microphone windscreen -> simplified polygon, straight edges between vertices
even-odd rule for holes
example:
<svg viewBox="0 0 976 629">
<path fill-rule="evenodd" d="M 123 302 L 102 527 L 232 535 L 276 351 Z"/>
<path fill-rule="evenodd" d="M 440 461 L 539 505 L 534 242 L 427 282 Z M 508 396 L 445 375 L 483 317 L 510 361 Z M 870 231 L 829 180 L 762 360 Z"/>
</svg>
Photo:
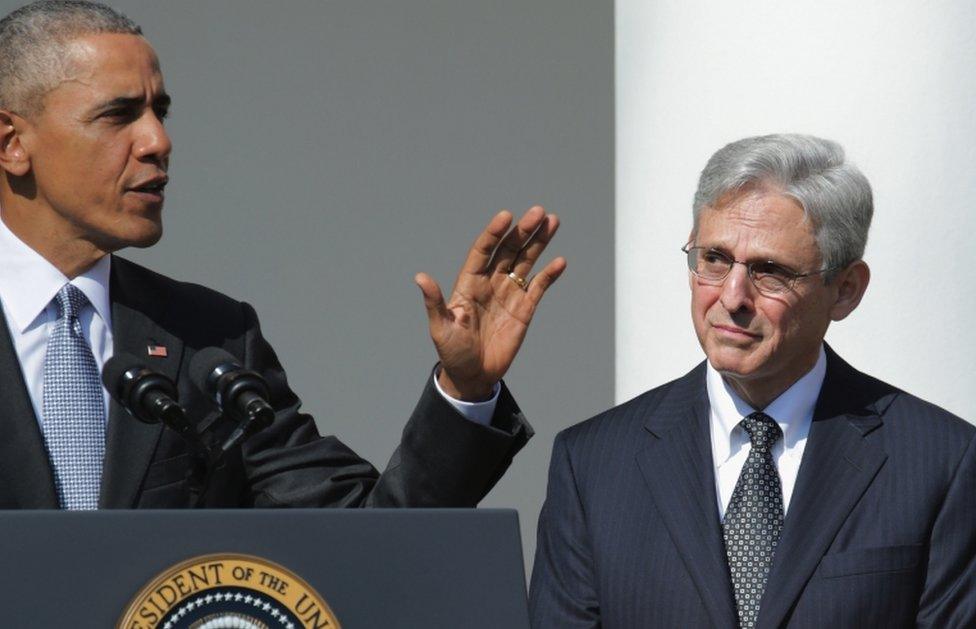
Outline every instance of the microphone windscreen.
<svg viewBox="0 0 976 629">
<path fill-rule="evenodd" d="M 145 367 L 145 363 L 138 358 L 128 353 L 122 352 L 113 355 L 105 364 L 102 370 L 102 381 L 109 394 L 118 401 L 121 394 L 122 377 L 124 373 L 133 368 Z"/>
<path fill-rule="evenodd" d="M 207 383 L 210 376 L 217 367 L 228 364 L 239 365 L 240 361 L 230 353 L 218 347 L 207 347 L 196 353 L 190 361 L 189 370 L 191 381 L 197 385 L 202 391 L 207 391 Z"/>
</svg>

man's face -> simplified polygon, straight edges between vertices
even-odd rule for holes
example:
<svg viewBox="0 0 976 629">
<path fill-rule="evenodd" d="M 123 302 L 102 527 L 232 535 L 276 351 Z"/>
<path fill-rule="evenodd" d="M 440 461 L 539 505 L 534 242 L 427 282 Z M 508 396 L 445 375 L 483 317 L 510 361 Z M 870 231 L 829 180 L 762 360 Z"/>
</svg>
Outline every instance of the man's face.
<svg viewBox="0 0 976 629">
<path fill-rule="evenodd" d="M 831 317 L 831 307 L 836 297 L 834 288 L 824 285 L 822 275 L 798 279 L 791 291 L 770 296 L 760 293 L 753 284 L 744 265 L 735 264 L 723 282 L 709 282 L 689 273 L 692 293 L 692 316 L 697 336 L 712 366 L 734 384 L 781 392 L 813 366 Z M 819 270 L 821 261 L 811 226 L 805 219 L 803 209 L 795 200 L 777 193 L 759 190 L 721 199 L 715 208 L 703 209 L 694 245 L 718 250 L 740 261 L 773 261 L 798 273 Z"/>
<path fill-rule="evenodd" d="M 127 246 L 148 246 L 156 243 L 162 234 L 161 214 L 171 143 L 162 123 L 169 104 L 155 52 L 141 36 L 119 34 L 101 34 L 82 37 L 71 42 L 68 78 L 46 94 L 42 111 L 27 118 L 21 141 L 28 152 L 38 211 L 48 213 L 53 225 L 65 236 L 91 242 L 101 251 L 114 251 Z"/>
</svg>

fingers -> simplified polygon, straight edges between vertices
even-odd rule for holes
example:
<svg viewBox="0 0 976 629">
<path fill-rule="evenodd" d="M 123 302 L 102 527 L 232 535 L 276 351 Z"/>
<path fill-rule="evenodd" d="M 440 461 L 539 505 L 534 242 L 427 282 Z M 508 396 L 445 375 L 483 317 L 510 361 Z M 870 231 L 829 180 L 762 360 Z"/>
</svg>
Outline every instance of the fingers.
<svg viewBox="0 0 976 629">
<path fill-rule="evenodd" d="M 419 273 L 415 275 L 414 280 L 422 292 L 424 303 L 432 333 L 437 326 L 442 324 L 448 313 L 442 292 L 439 286 L 435 280 L 425 273 Z"/>
<path fill-rule="evenodd" d="M 491 262 L 491 266 L 495 271 L 507 274 L 512 268 L 522 249 L 529 240 L 540 228 L 546 221 L 546 211 L 540 206 L 533 206 L 521 217 L 515 227 L 504 237 L 499 245 Z"/>
<path fill-rule="evenodd" d="M 548 214 L 529 241 L 517 256 L 515 263 L 511 270 L 520 277 L 526 277 L 558 230 L 560 223 L 559 218 L 554 214 Z"/>
<path fill-rule="evenodd" d="M 508 230 L 512 220 L 512 214 L 506 210 L 502 210 L 491 219 L 485 229 L 476 239 L 470 250 L 462 268 L 462 272 L 478 274 L 486 272 L 493 253 L 500 243 Z"/>
<path fill-rule="evenodd" d="M 537 306 L 546 290 L 558 279 L 565 270 L 567 265 L 565 258 L 559 257 L 551 261 L 551 262 L 531 280 L 527 289 L 528 302 L 532 310 Z"/>
</svg>

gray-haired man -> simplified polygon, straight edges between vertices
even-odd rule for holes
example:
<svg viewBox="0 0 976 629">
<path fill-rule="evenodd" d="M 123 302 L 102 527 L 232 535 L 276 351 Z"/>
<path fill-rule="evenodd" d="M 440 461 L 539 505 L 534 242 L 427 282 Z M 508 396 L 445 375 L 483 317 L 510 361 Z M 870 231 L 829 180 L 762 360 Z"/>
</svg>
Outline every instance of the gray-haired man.
<svg viewBox="0 0 976 629">
<path fill-rule="evenodd" d="M 829 323 L 849 316 L 863 297 L 871 273 L 862 258 L 873 209 L 870 185 L 834 142 L 801 135 L 775 135 L 738 140 L 714 154 L 702 173 L 695 198 L 693 231 L 682 250 L 688 261 L 693 323 L 707 360 L 690 373 L 560 433 L 554 445 L 547 499 L 541 516 L 531 595 L 532 618 L 537 627 L 973 627 L 976 619 L 976 428 L 943 410 L 853 369 L 822 342 Z"/>
</svg>

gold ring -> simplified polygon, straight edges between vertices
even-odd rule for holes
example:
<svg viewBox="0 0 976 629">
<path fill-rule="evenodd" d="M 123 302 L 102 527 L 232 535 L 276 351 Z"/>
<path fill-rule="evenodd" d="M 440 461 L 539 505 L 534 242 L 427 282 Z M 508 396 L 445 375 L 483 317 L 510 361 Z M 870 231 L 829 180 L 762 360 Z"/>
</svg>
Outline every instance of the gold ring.
<svg viewBox="0 0 976 629">
<path fill-rule="evenodd" d="M 514 273 L 514 271 L 510 271 L 506 276 L 523 290 L 527 290 L 526 289 L 528 283 L 526 279 Z"/>
</svg>

